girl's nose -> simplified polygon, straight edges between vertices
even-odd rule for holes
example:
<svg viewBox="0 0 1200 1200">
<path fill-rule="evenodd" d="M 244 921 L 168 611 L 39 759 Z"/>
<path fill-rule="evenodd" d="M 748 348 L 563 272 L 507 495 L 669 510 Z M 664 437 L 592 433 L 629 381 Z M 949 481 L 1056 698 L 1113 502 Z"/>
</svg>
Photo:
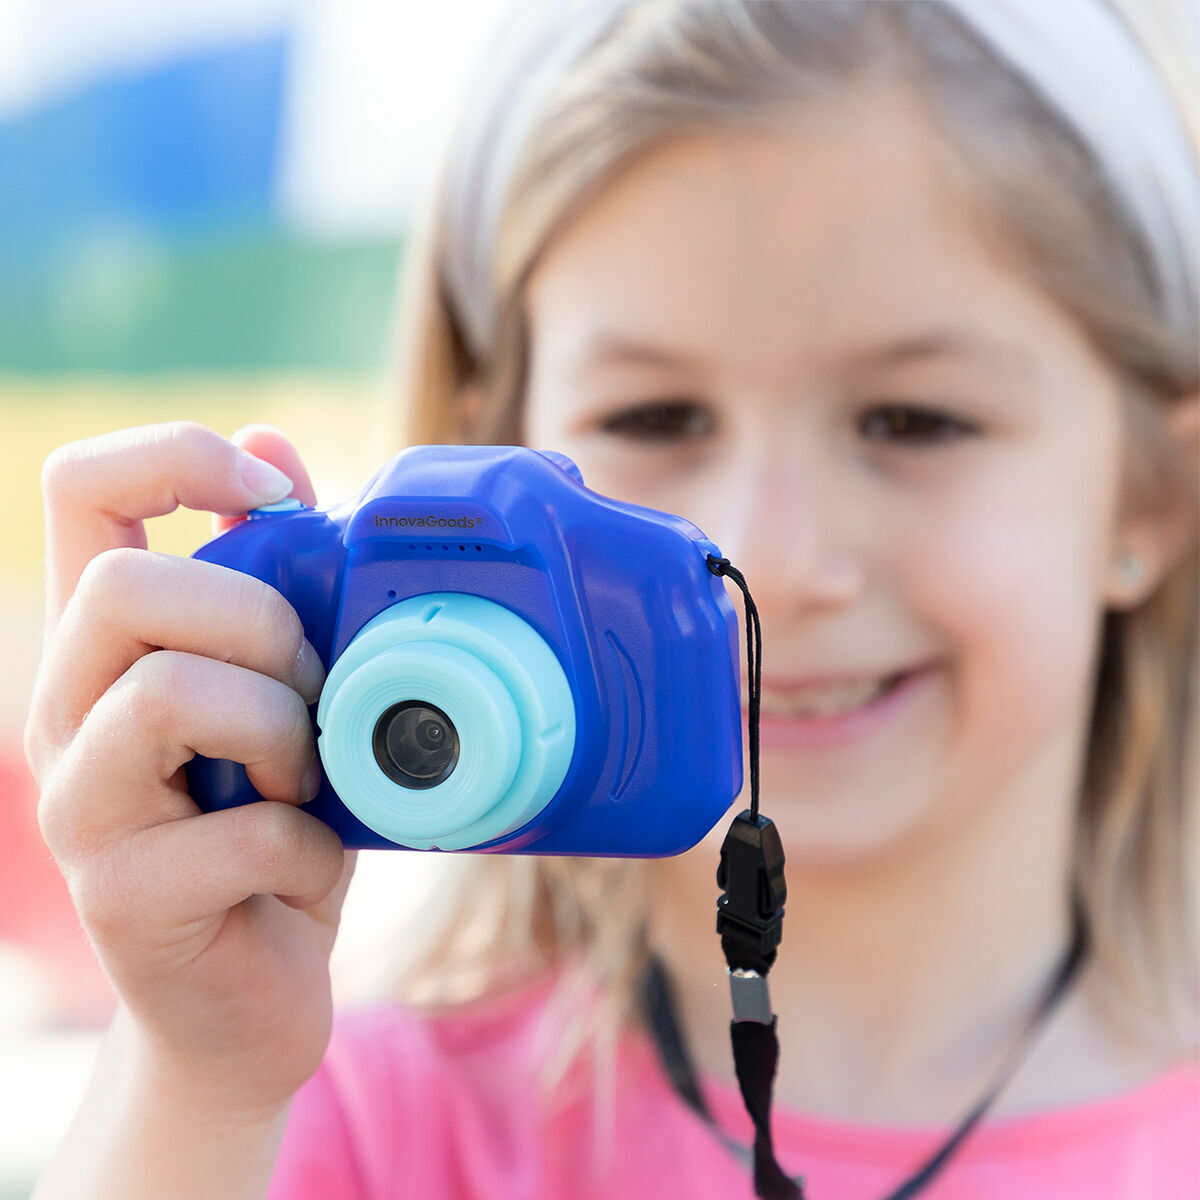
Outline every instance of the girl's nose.
<svg viewBox="0 0 1200 1200">
<path fill-rule="evenodd" d="M 726 497 L 711 533 L 725 554 L 744 574 L 765 622 L 835 611 L 851 606 L 864 592 L 867 577 L 866 548 L 851 496 L 830 462 L 813 455 L 797 454 L 792 447 L 774 446 L 743 457 L 718 493 Z"/>
</svg>

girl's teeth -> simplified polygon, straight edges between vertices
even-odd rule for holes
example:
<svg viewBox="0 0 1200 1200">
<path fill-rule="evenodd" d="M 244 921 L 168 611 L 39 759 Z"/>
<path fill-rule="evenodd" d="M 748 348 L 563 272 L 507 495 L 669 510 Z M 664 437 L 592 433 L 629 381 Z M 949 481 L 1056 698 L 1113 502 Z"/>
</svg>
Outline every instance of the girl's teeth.
<svg viewBox="0 0 1200 1200">
<path fill-rule="evenodd" d="M 764 690 L 762 697 L 762 711 L 767 715 L 786 718 L 800 716 L 828 718 L 859 708 L 876 698 L 895 678 L 889 677 L 849 684 L 840 684 L 806 690 L 802 693 L 772 693 Z"/>
</svg>

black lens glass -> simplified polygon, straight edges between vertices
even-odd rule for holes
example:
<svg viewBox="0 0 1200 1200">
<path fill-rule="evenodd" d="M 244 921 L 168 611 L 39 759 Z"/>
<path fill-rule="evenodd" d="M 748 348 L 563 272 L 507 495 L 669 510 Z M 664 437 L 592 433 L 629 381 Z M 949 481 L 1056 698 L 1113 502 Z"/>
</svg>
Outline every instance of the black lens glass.
<svg viewBox="0 0 1200 1200">
<path fill-rule="evenodd" d="M 376 724 L 373 735 L 373 751 L 378 765 L 391 780 L 401 786 L 414 789 L 427 789 L 442 783 L 454 771 L 459 755 L 459 739 L 454 725 L 440 709 L 420 701 L 410 700 L 393 706 L 383 713 Z"/>
</svg>

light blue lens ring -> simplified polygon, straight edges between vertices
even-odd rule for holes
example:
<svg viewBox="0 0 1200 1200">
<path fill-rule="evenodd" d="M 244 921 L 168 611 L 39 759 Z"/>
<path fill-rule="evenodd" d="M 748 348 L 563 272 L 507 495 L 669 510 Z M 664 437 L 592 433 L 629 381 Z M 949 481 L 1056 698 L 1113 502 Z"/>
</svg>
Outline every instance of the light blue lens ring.
<svg viewBox="0 0 1200 1200">
<path fill-rule="evenodd" d="M 370 659 L 347 676 L 332 697 L 318 742 L 325 771 L 346 807 L 375 833 L 406 845 L 436 843 L 484 817 L 508 789 L 518 766 L 521 731 L 517 710 L 502 682 L 476 657 L 454 646 L 431 642 L 412 642 Z M 441 709 L 453 723 L 459 735 L 460 753 L 453 772 L 441 783 L 426 789 L 407 788 L 390 779 L 376 762 L 372 747 L 373 733 L 380 716 L 395 704 L 414 699 Z"/>
<path fill-rule="evenodd" d="M 433 642 L 456 646 L 480 659 L 503 683 L 516 708 L 523 733 L 517 770 L 505 792 L 489 811 L 459 830 L 436 838 L 382 835 L 415 848 L 463 849 L 491 840 L 526 824 L 551 801 L 564 779 L 574 751 L 576 731 L 574 702 L 568 681 L 550 646 L 529 624 L 499 604 L 469 594 L 432 593 L 402 601 L 377 616 L 362 629 L 331 668 L 317 714 L 323 740 L 333 699 L 350 675 L 375 657 L 412 643 Z M 350 798 L 330 776 L 344 803 Z M 423 793 L 431 798 L 444 784 Z M 369 746 L 363 753 L 374 763 Z"/>
<path fill-rule="evenodd" d="M 521 717 L 522 731 L 521 757 L 516 776 L 507 792 L 488 815 L 465 830 L 454 840 L 441 843 L 445 849 L 460 849 L 481 844 L 519 828 L 538 815 L 554 797 L 567 773 L 574 750 L 576 730 L 574 701 L 570 685 L 555 654 L 537 631 L 505 607 L 470 595 L 442 594 L 453 599 L 436 619 L 454 623 L 457 643 L 479 655 L 505 682 Z"/>
</svg>

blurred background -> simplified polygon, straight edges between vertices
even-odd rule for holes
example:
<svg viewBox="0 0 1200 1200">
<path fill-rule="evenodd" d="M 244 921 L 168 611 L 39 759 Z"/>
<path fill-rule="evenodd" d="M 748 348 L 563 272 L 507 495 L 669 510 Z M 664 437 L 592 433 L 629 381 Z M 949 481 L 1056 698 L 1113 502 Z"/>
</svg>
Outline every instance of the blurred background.
<svg viewBox="0 0 1200 1200">
<path fill-rule="evenodd" d="M 122 427 L 184 418 L 201 421 L 226 436 L 252 420 L 276 424 L 298 444 L 325 504 L 356 492 L 390 450 L 379 438 L 394 314 L 393 291 L 408 224 L 435 169 L 463 78 L 497 19 L 498 0 L 202 0 L 0 0 L 0 497 L 9 512 L 0 559 L 0 654 L 6 685 L 0 692 L 0 1200 L 25 1196 L 74 1109 L 113 1000 L 37 829 L 35 788 L 22 758 L 21 734 L 40 648 L 43 557 L 39 475 L 44 457 L 59 444 Z M 352 999 L 367 961 L 402 907 L 411 911 L 426 856 L 363 855 L 335 957 L 335 989 Z M 181 512 L 151 524 L 151 547 L 187 555 L 210 536 L 207 515 Z"/>
</svg>

